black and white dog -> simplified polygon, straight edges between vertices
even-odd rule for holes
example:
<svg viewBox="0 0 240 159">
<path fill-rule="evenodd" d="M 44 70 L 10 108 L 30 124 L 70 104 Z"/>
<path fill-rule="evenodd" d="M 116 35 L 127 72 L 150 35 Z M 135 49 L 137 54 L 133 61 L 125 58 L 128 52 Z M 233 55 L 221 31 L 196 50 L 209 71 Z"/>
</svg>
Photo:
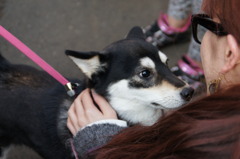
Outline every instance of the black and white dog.
<svg viewBox="0 0 240 159">
<path fill-rule="evenodd" d="M 169 69 L 167 65 L 167 57 L 155 47 L 145 41 L 141 28 L 135 27 L 129 33 L 125 39 L 116 42 L 110 45 L 100 52 L 86 52 L 66 51 L 66 53 L 88 77 L 86 81 L 72 81 L 81 84 L 77 89 L 81 91 L 87 87 L 90 87 L 98 93 L 106 98 L 117 112 L 119 117 L 133 124 L 151 125 L 155 123 L 162 114 L 162 110 L 172 109 L 179 107 L 191 99 L 194 90 L 174 75 Z M 71 154 L 65 147 L 64 143 L 69 136 L 66 125 L 67 111 L 73 100 L 67 96 L 65 89 L 47 74 L 34 68 L 24 65 L 15 65 L 11 64 L 0 56 L 0 147 L 7 147 L 12 144 L 24 144 L 33 149 L 44 158 L 49 159 L 64 159 L 71 158 Z"/>
</svg>

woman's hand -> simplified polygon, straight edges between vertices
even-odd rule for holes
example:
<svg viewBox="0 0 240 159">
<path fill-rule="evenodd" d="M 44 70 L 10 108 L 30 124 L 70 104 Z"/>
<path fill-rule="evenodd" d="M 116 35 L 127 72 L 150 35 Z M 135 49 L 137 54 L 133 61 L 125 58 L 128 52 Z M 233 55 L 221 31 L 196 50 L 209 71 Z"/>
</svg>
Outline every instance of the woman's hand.
<svg viewBox="0 0 240 159">
<path fill-rule="evenodd" d="M 115 111 L 106 100 L 102 97 L 93 92 L 92 93 L 94 100 L 99 107 L 99 110 L 94 104 L 90 94 L 91 89 L 86 89 L 75 99 L 68 112 L 68 116 L 67 125 L 72 134 L 75 136 L 78 131 L 82 128 L 92 123 L 100 120 L 111 119 L 117 119 L 117 115 Z"/>
</svg>

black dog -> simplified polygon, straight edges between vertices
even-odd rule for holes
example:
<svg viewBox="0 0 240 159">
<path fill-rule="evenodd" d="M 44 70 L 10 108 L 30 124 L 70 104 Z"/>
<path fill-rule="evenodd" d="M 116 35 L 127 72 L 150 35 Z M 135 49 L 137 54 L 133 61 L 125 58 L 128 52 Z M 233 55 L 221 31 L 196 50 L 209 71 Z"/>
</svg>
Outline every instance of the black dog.
<svg viewBox="0 0 240 159">
<path fill-rule="evenodd" d="M 182 105 L 191 98 L 193 91 L 188 85 L 176 77 L 172 73 L 166 65 L 167 57 L 153 46 L 145 41 L 141 28 L 136 27 L 131 30 L 126 38 L 110 45 L 101 52 L 87 52 L 87 53 L 71 51 L 66 51 L 66 53 L 88 77 L 86 81 L 71 81 L 79 84 L 77 90 L 80 92 L 87 87 L 90 87 L 98 93 L 106 98 L 117 112 L 119 117 L 127 121 L 131 124 L 135 124 L 150 125 L 156 122 L 162 114 L 162 110 L 172 109 Z M 34 68 L 23 65 L 13 65 L 0 56 L 0 98 L 1 102 L 0 107 L 0 147 L 6 147 L 12 144 L 23 144 L 29 146 L 37 152 L 44 158 L 49 159 L 66 159 L 72 157 L 70 152 L 65 146 L 65 142 L 71 136 L 66 126 L 67 112 L 69 107 L 74 99 L 67 96 L 65 89 L 47 74 Z"/>
</svg>

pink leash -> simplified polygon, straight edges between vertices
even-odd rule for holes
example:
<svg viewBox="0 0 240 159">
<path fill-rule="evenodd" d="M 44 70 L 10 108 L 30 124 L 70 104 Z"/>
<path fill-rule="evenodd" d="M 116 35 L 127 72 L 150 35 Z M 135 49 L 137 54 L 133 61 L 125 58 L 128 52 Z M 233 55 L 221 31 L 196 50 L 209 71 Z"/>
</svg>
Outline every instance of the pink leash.
<svg viewBox="0 0 240 159">
<path fill-rule="evenodd" d="M 76 94 L 74 90 L 73 91 L 73 86 L 71 82 L 70 82 L 65 78 L 51 66 L 47 63 L 40 57 L 28 47 L 13 35 L 0 25 L 0 35 L 3 37 L 28 57 L 38 65 L 49 74 L 59 82 L 63 85 L 64 85 L 67 91 L 67 94 L 72 97 L 73 96 Z M 71 144 L 72 150 L 76 159 L 78 159 L 77 152 L 76 154 L 75 148 L 71 140 Z"/>
<path fill-rule="evenodd" d="M 3 37 L 19 50 L 33 61 L 49 74 L 59 82 L 63 85 L 64 85 L 67 91 L 67 94 L 72 97 L 73 96 L 75 95 L 75 90 L 74 92 L 72 84 L 51 66 L 47 63 L 40 57 L 28 47 L 13 35 L 9 32 L 3 27 L 0 24 L 0 35 Z"/>
</svg>

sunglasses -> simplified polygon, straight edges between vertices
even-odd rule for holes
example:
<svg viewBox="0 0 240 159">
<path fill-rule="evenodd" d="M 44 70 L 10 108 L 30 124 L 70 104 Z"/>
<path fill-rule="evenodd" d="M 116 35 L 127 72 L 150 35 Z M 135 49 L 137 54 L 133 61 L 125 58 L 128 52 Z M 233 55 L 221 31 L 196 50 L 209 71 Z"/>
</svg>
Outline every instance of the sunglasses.
<svg viewBox="0 0 240 159">
<path fill-rule="evenodd" d="M 198 43 L 201 44 L 202 38 L 203 38 L 203 34 L 199 34 L 198 29 L 199 31 L 200 27 L 203 27 L 207 29 L 218 36 L 225 36 L 229 33 L 227 32 L 226 32 L 221 24 L 213 21 L 208 15 L 204 14 L 196 14 L 192 15 L 192 32 L 194 40 Z"/>
</svg>

